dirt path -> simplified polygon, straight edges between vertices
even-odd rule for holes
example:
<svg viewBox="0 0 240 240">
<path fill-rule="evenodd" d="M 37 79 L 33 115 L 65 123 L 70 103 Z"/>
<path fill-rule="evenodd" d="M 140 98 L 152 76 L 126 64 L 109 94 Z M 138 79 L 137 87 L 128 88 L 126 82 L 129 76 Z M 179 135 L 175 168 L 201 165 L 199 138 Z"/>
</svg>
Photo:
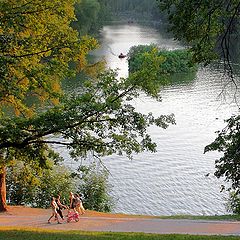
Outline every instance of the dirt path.
<svg viewBox="0 0 240 240">
<path fill-rule="evenodd" d="M 35 209 L 24 207 L 10 207 L 9 212 L 0 214 L 0 227 L 22 227 L 26 228 L 29 227 L 45 229 L 68 230 L 97 231 L 127 232 L 136 232 L 157 233 L 166 234 L 171 233 L 190 234 L 213 235 L 240 235 L 240 222 L 222 221 L 185 220 L 180 220 L 162 219 L 144 216 L 137 216 L 118 214 L 110 214 L 88 211 L 81 217 L 79 222 L 73 222 L 67 223 L 65 219 L 60 225 L 53 221 L 51 224 L 47 224 L 47 220 L 51 214 L 51 210 L 47 209 Z"/>
</svg>

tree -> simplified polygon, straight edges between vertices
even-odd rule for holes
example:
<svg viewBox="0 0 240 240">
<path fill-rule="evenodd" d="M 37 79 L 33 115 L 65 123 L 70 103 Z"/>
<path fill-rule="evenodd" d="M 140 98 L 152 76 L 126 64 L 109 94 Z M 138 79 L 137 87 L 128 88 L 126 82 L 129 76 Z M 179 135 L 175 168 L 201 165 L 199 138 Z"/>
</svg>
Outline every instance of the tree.
<svg viewBox="0 0 240 240">
<path fill-rule="evenodd" d="M 66 95 L 60 88 L 61 80 L 70 74 L 82 69 L 87 65 L 86 54 L 98 45 L 94 39 L 87 37 L 79 38 L 78 33 L 71 28 L 71 22 L 75 19 L 74 12 L 75 0 L 48 0 L 44 1 L 36 0 L 13 0 L 9 1 L 5 0 L 0 3 L 1 12 L 0 17 L 0 31 L 1 35 L 0 42 L 1 53 L 0 58 L 1 65 L 0 72 L 1 81 L 0 88 L 1 115 L 0 122 L 0 193 L 0 211 L 6 211 L 6 166 L 13 161 L 36 162 L 40 167 L 44 167 L 49 159 L 55 159 L 51 145 L 60 145 L 68 148 L 73 158 L 83 157 L 92 152 L 99 157 L 115 153 L 120 154 L 126 153 L 129 157 L 134 152 L 140 152 L 146 150 L 155 151 L 155 146 L 147 132 L 147 127 L 153 124 L 165 128 L 174 121 L 173 116 L 161 116 L 156 118 L 150 113 L 145 115 L 135 111 L 131 103 L 132 98 L 138 96 L 141 91 L 159 100 L 159 88 L 161 84 L 154 71 L 158 71 L 159 65 L 145 63 L 144 68 L 125 79 L 118 79 L 115 71 L 102 72 L 97 78 L 90 78 L 84 82 L 82 88 L 72 94 Z M 27 104 L 26 100 L 28 96 L 34 96 L 47 103 L 44 108 Z M 153 53 L 152 57 L 156 63 L 163 60 Z M 12 113 L 13 108 L 16 114 Z M 49 99 L 53 101 L 45 101 Z"/>
<path fill-rule="evenodd" d="M 136 18 L 142 21 L 144 15 L 144 19 L 159 19 L 160 15 L 158 11 L 155 11 L 157 7 L 157 4 L 155 0 L 119 0 L 117 1 L 113 0 L 109 0 L 105 2 L 107 0 L 99 0 L 100 3 L 103 2 L 103 4 L 109 8 L 113 13 L 114 11 L 114 15 L 121 13 L 127 13 L 129 17 L 134 18 Z"/>
<path fill-rule="evenodd" d="M 36 161 L 43 165 L 52 156 L 48 144 L 56 144 L 66 146 L 69 148 L 71 156 L 77 159 L 78 156 L 84 156 L 90 151 L 100 156 L 110 155 L 114 153 L 119 154 L 125 153 L 129 156 L 134 152 L 140 152 L 146 150 L 155 151 L 155 146 L 147 132 L 147 127 L 153 124 L 165 128 L 171 123 L 174 123 L 173 117 L 164 115 L 156 118 L 150 113 L 146 115 L 136 112 L 134 108 L 129 102 L 133 97 L 137 97 L 139 93 L 138 89 L 144 89 L 147 94 L 153 93 L 154 95 L 158 92 L 155 88 L 151 90 L 155 85 L 150 82 L 144 84 L 144 79 L 136 74 L 128 79 L 116 79 L 116 72 L 110 71 L 101 74 L 96 82 L 88 81 L 82 89 L 82 93 L 78 95 L 66 96 L 58 105 L 43 113 L 37 114 L 30 118 L 22 117 L 7 117 L 1 120 L 0 137 L 0 151 L 4 152 L 5 156 L 3 159 L 5 164 L 13 160 Z M 52 134 L 62 136 L 57 141 L 51 138 Z M 146 72 L 143 76 L 147 76 Z"/>
<path fill-rule="evenodd" d="M 19 160 L 11 163 L 7 168 L 7 200 L 13 205 L 26 205 L 41 208 L 48 208 L 51 197 L 56 196 L 60 194 L 62 201 L 64 205 L 69 205 L 69 192 L 78 192 L 82 195 L 85 208 L 91 210 L 109 212 L 114 204 L 110 195 L 111 190 L 111 186 L 108 181 L 109 172 L 106 169 L 101 162 L 96 162 L 86 165 L 81 165 L 77 171 L 75 172 L 71 169 L 67 167 L 62 163 L 62 159 L 57 155 L 56 162 L 50 161 L 47 162 L 48 167 L 44 169 L 40 167 L 36 161 L 28 163 Z"/>
<path fill-rule="evenodd" d="M 112 187 L 110 183 L 109 185 L 108 178 L 109 174 L 108 170 L 101 164 L 93 163 L 91 165 L 87 166 L 81 166 L 79 170 L 80 174 L 79 175 L 80 181 L 81 179 L 78 191 L 83 195 L 83 200 L 84 206 L 86 209 L 98 211 L 103 212 L 110 212 L 112 208 L 113 204 L 113 199 L 110 197 L 109 192 L 110 194 Z"/>
<path fill-rule="evenodd" d="M 233 44 L 239 37 L 239 20 L 240 2 L 235 0 L 233 1 L 223 1 L 213 0 L 209 1 L 187 0 L 182 1 L 172 0 L 156 0 L 159 2 L 161 10 L 167 11 L 170 25 L 170 31 L 173 32 L 176 39 L 183 41 L 190 45 L 190 50 L 194 53 L 195 61 L 198 62 L 203 62 L 207 64 L 214 60 L 221 58 L 224 60 L 226 69 L 231 76 L 233 73 L 233 69 L 231 63 L 233 59 Z"/>
<path fill-rule="evenodd" d="M 1 66 L 0 71 L 0 106 L 1 122 L 4 121 L 4 117 L 8 115 L 12 117 L 14 113 L 19 116 L 24 117 L 28 117 L 35 112 L 34 106 L 29 106 L 26 102 L 26 97 L 30 95 L 42 101 L 48 102 L 55 105 L 61 97 L 60 80 L 67 77 L 72 72 L 69 67 L 69 63 L 78 62 L 81 68 L 84 65 L 87 52 L 97 46 L 96 41 L 90 38 L 79 39 L 78 33 L 70 27 L 70 23 L 75 19 L 74 10 L 75 0 L 67 0 L 53 1 L 47 0 L 43 2 L 39 0 L 30 1 L 22 0 L 4 0 L 0 2 L 0 62 Z M 6 148 L 0 152 L 0 185 L 1 193 L 0 210 L 6 210 L 5 185 Z"/>
<path fill-rule="evenodd" d="M 87 34 L 92 31 L 97 29 L 98 25 L 98 18 L 100 10 L 100 5 L 98 1 L 96 0 L 82 0 L 75 5 L 75 9 L 77 21 L 73 23 L 73 27 L 78 30 L 81 34 Z"/>
<path fill-rule="evenodd" d="M 228 187 L 222 186 L 222 190 L 226 190 L 230 193 L 230 197 L 229 202 L 230 204 L 229 208 L 235 213 L 240 213 L 240 200 L 239 202 L 240 194 L 240 153 L 240 116 L 232 116 L 230 119 L 226 120 L 227 126 L 223 130 L 218 132 L 218 136 L 212 143 L 205 147 L 205 152 L 212 151 L 218 151 L 224 154 L 220 159 L 216 160 L 215 165 L 216 169 L 215 176 L 219 178 L 224 176 L 224 180 L 228 183 Z"/>
<path fill-rule="evenodd" d="M 27 94 L 37 96 L 42 100 L 49 99 L 56 102 L 60 95 L 59 80 L 67 76 L 70 72 L 68 64 L 75 61 L 84 54 L 84 48 L 86 48 L 85 55 L 89 49 L 86 41 L 80 41 L 78 37 L 78 33 L 70 27 L 70 23 L 75 19 L 74 10 L 74 0 L 61 1 L 44 1 L 36 0 L 32 1 L 16 0 L 9 1 L 5 0 L 0 3 L 1 14 L 0 17 L 0 44 L 1 54 L 0 58 L 1 66 L 0 72 L 1 80 L 0 86 L 1 92 L 0 96 L 1 112 L 6 105 L 13 106 L 17 114 L 25 114 L 31 111 L 24 101 Z M 96 42 L 91 42 L 93 48 L 96 46 Z"/>
</svg>

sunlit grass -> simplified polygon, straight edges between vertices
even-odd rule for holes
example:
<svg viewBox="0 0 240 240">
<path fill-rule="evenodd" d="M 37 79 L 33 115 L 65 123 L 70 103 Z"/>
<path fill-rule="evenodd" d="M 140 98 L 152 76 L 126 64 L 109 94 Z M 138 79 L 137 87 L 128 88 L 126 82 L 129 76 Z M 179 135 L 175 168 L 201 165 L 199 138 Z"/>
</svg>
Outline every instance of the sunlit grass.
<svg viewBox="0 0 240 240">
<path fill-rule="evenodd" d="M 208 236 L 188 235 L 172 234 L 166 235 L 137 233 L 124 233 L 102 232 L 94 232 L 72 231 L 68 231 L 46 230 L 42 230 L 31 228 L 23 229 L 25 228 L 6 228 L 0 227 L 0 240 L 29 240 L 27 239 L 35 240 L 69 240 L 67 239 L 76 240 L 84 239 L 87 240 L 105 240 L 109 239 L 120 240 L 163 240 L 235 240 L 239 240 L 239 236 Z"/>
</svg>

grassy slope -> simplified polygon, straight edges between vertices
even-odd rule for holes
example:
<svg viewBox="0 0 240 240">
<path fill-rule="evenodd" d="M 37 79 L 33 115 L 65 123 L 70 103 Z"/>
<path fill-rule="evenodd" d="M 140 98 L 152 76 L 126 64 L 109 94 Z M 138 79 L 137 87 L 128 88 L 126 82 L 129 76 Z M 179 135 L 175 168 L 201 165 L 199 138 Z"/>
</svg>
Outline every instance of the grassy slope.
<svg viewBox="0 0 240 240">
<path fill-rule="evenodd" d="M 205 220 L 222 221 L 239 221 L 240 219 L 240 215 L 223 215 L 207 216 L 201 215 L 197 216 L 189 215 L 177 215 L 173 216 L 161 216 L 158 218 L 165 219 L 182 219 L 199 220 Z"/>
</svg>

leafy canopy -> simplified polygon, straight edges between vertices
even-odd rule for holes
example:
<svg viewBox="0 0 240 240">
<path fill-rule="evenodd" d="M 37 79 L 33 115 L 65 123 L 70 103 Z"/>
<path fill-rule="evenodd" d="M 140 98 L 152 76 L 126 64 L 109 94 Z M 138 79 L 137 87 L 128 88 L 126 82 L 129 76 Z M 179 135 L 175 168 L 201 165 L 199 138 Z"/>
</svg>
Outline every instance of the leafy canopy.
<svg viewBox="0 0 240 240">
<path fill-rule="evenodd" d="M 0 66 L 0 110 L 2 113 L 7 104 L 14 108 L 17 114 L 24 114 L 32 112 L 25 100 L 27 95 L 31 95 L 43 101 L 50 99 L 55 104 L 61 95 L 60 80 L 67 77 L 71 72 L 68 63 L 79 62 L 82 68 L 87 53 L 91 50 L 97 47 L 97 43 L 94 39 L 85 37 L 80 39 L 77 31 L 70 27 L 70 23 L 75 20 L 74 9 L 75 0 L 47 0 L 43 1 L 39 0 L 29 1 L 31 0 L 4 0 L 0 2 L 1 13 L 0 14 Z"/>
<path fill-rule="evenodd" d="M 223 57 L 230 69 L 232 67 L 229 64 L 232 59 L 230 49 L 236 38 L 236 33 L 239 33 L 239 14 L 240 4 L 238 0 L 225 1 L 213 0 L 205 0 L 201 1 L 197 0 L 186 0 L 182 1 L 176 0 L 156 0 L 159 2 L 160 8 L 168 13 L 169 21 L 171 26 L 170 29 L 174 34 L 175 38 L 181 41 L 188 43 L 193 51 L 196 62 L 201 62 L 208 63 L 216 58 Z"/>
<path fill-rule="evenodd" d="M 41 148 L 47 144 L 57 144 L 67 146 L 71 151 L 72 157 L 83 156 L 91 150 L 102 156 L 115 153 L 119 154 L 126 153 L 130 156 L 134 152 L 140 152 L 146 150 L 155 151 L 155 146 L 147 132 L 147 127 L 153 124 L 166 128 L 169 124 L 174 123 L 173 116 L 162 116 L 155 118 L 151 113 L 147 114 L 143 114 L 135 111 L 135 108 L 131 104 L 131 100 L 139 95 L 139 89 L 145 90 L 147 94 L 153 94 L 158 98 L 156 86 L 152 85 L 150 80 L 145 86 L 143 81 L 137 81 L 141 78 L 136 74 L 128 79 L 120 79 L 116 78 L 116 72 L 112 71 L 108 71 L 99 75 L 99 78 L 94 81 L 86 81 L 79 94 L 65 96 L 57 106 L 53 107 L 44 113 L 38 114 L 31 118 L 18 117 L 2 119 L 0 129 L 0 149 L 8 149 L 8 155 L 10 158 L 11 154 L 10 149 L 14 149 L 14 154 L 20 150 L 22 155 L 27 148 L 27 153 L 36 151 L 28 151 L 32 148 Z M 62 135 L 57 141 L 50 138 L 52 134 Z M 38 155 L 45 159 L 45 152 L 38 149 Z M 144 69 L 147 76 L 147 71 L 152 71 Z M 142 71 L 138 74 L 142 77 Z"/>
</svg>

